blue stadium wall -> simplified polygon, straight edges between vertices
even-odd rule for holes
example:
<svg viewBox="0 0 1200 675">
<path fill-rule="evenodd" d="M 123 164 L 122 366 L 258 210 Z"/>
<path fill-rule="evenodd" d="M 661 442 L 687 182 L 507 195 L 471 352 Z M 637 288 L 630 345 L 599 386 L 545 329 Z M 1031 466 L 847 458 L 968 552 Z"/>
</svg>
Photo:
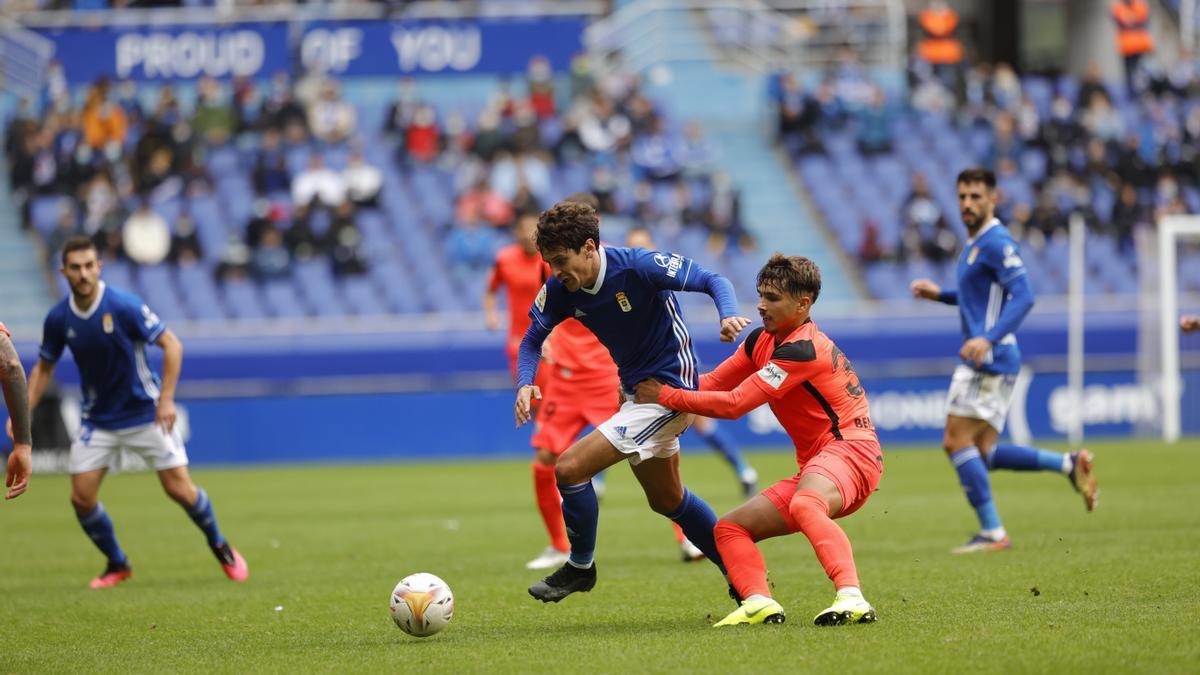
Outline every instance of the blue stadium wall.
<svg viewBox="0 0 1200 675">
<path fill-rule="evenodd" d="M 528 454 L 529 429 L 515 430 L 512 415 L 513 394 L 499 336 L 480 331 L 395 335 L 293 335 L 275 338 L 191 338 L 182 326 L 185 349 L 183 380 L 178 390 L 190 455 L 195 463 L 223 464 L 309 461 L 436 460 L 475 457 L 514 457 Z M 940 445 L 945 392 L 960 342 L 952 317 L 911 319 L 828 321 L 821 324 L 851 358 L 871 399 L 872 416 L 884 443 Z M 1093 322 L 1086 335 L 1089 359 L 1084 408 L 1088 437 L 1150 434 L 1161 410 L 1155 387 L 1139 382 L 1135 370 L 1136 332 L 1129 321 Z M 1019 334 L 1032 374 L 1027 389 L 1020 387 L 1010 426 L 1041 440 L 1064 438 L 1072 409 L 1066 393 L 1065 354 L 1067 340 L 1061 316 L 1034 316 Z M 790 444 L 769 411 L 764 407 L 744 419 L 722 423 L 746 447 L 786 448 Z M 692 325 L 701 359 L 710 366 L 729 354 L 731 346 L 712 339 L 710 326 Z M 1200 371 L 1184 371 L 1185 411 L 1200 409 Z M 77 373 L 68 357 L 57 369 L 62 395 L 77 399 Z M 1184 414 L 1184 433 L 1200 434 L 1200 418 Z M 30 364 L 37 351 L 34 343 L 20 342 L 21 353 Z M 688 433 L 684 446 L 695 446 L 698 440 Z"/>
</svg>

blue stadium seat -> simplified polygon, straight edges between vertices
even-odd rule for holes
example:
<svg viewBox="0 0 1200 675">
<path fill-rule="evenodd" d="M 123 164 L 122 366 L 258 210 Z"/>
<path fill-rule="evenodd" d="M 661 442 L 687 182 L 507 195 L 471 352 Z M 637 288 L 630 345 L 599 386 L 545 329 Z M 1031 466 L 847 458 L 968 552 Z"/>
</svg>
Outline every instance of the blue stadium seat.
<svg viewBox="0 0 1200 675">
<path fill-rule="evenodd" d="M 260 319 L 268 317 L 260 298 L 258 290 L 253 282 L 248 280 L 229 280 L 224 283 L 222 289 L 225 305 L 232 317 L 239 319 Z"/>
</svg>

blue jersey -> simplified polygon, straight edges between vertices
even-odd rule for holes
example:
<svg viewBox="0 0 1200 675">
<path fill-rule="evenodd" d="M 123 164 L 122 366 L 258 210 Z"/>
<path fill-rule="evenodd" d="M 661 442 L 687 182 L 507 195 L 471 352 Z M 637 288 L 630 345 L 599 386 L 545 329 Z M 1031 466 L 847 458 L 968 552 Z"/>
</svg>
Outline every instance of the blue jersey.
<svg viewBox="0 0 1200 675">
<path fill-rule="evenodd" d="M 957 268 L 958 290 L 944 291 L 939 298 L 942 302 L 959 305 L 964 340 L 984 336 L 994 346 L 982 365 L 966 364 L 986 373 L 1015 374 L 1020 370 L 1021 356 L 1014 332 L 1032 307 L 1034 300 L 1026 269 L 1019 255 L 1018 246 L 1005 226 L 994 218 L 972 239 L 968 241 L 960 255 Z"/>
<path fill-rule="evenodd" d="M 542 343 L 556 325 L 569 318 L 575 318 L 586 326 L 608 350 L 617 366 L 621 385 L 629 392 L 641 380 L 655 379 L 678 388 L 694 389 L 698 387 L 697 361 L 690 336 L 673 291 L 680 290 L 706 292 L 715 299 L 722 320 L 735 315 L 737 308 L 732 284 L 722 276 L 703 270 L 691 260 L 679 255 L 636 249 L 601 246 L 599 276 L 593 287 L 570 292 L 556 277 L 550 277 L 543 286 L 529 312 L 532 322 L 521 345 L 518 366 L 518 387 L 532 383 Z"/>
<path fill-rule="evenodd" d="M 61 357 L 64 347 L 69 347 L 81 376 L 82 402 L 82 417 L 86 424 L 103 429 L 121 429 L 154 422 L 160 379 L 147 362 L 145 344 L 156 342 L 167 328 L 137 295 L 115 289 L 100 282 L 96 300 L 86 312 L 79 311 L 70 295 L 51 309 L 44 323 L 44 333 L 39 357 L 54 364 Z"/>
</svg>

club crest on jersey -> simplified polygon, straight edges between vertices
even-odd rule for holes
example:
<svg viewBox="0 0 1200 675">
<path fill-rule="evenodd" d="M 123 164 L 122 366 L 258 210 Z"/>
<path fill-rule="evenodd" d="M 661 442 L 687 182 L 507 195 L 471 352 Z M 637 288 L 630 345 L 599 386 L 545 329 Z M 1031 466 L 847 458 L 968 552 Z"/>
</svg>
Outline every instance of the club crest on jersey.
<svg viewBox="0 0 1200 675">
<path fill-rule="evenodd" d="M 980 251 L 978 247 L 973 247 L 968 255 L 967 264 L 972 265 L 975 261 Z"/>
<path fill-rule="evenodd" d="M 535 305 L 539 312 L 544 312 L 547 293 L 546 285 L 544 283 L 535 299 Z"/>
<path fill-rule="evenodd" d="M 617 292 L 615 295 L 618 304 L 623 312 L 629 312 L 632 310 L 632 306 L 624 292 Z"/>
<path fill-rule="evenodd" d="M 111 313 L 105 313 L 102 318 L 102 324 L 103 332 L 107 334 L 112 334 L 114 331 L 114 323 L 113 318 Z"/>
<path fill-rule="evenodd" d="M 788 376 L 784 370 L 772 362 L 768 362 L 757 374 L 765 383 L 778 390 Z"/>
</svg>

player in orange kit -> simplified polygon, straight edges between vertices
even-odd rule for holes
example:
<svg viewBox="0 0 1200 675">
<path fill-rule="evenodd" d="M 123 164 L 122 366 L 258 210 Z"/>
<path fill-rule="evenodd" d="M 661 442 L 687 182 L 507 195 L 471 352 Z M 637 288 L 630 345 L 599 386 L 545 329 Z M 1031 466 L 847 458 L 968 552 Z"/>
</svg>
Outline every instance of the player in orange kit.
<svg viewBox="0 0 1200 675">
<path fill-rule="evenodd" d="M 775 254 L 759 272 L 757 282 L 762 327 L 753 331 L 729 359 L 701 378 L 699 391 L 685 391 L 649 379 L 638 384 L 635 399 L 640 403 L 656 402 L 674 410 L 727 419 L 737 418 L 767 402 L 793 441 L 799 471 L 793 477 L 781 480 L 720 519 L 714 530 L 718 551 L 727 568 L 730 582 L 743 602 L 716 626 L 784 622 L 784 608 L 771 597 L 764 560 L 754 542 L 803 531 L 836 589 L 835 603 L 814 618 L 817 625 L 874 622 L 877 614 L 862 595 L 849 539 L 833 520 L 861 509 L 882 476 L 882 452 L 870 418 L 867 397 L 848 359 L 808 316 L 820 290 L 820 269 L 809 259 Z"/>
<path fill-rule="evenodd" d="M 527 314 L 541 287 L 551 273 L 536 248 L 533 237 L 537 227 L 538 213 L 523 213 L 518 216 L 513 228 L 515 242 L 498 251 L 483 302 L 486 325 L 489 330 L 500 329 L 500 320 L 497 308 L 496 296 L 501 285 L 506 287 L 509 316 L 508 335 L 504 345 L 511 372 L 515 379 L 518 347 L 531 322 Z"/>
</svg>

